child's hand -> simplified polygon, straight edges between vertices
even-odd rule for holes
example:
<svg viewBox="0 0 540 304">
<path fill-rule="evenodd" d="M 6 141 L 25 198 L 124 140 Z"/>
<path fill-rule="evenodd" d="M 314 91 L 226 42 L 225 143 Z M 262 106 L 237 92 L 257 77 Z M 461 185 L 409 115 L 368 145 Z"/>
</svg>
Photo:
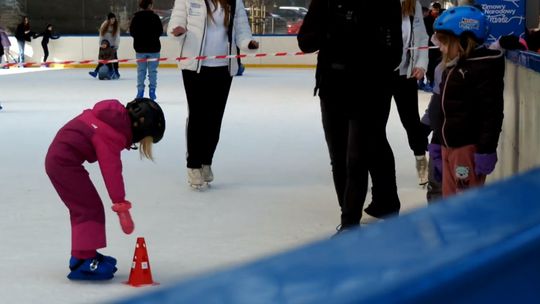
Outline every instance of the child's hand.
<svg viewBox="0 0 540 304">
<path fill-rule="evenodd" d="M 129 234 L 131 234 L 134 230 L 134 223 L 131 217 L 129 210 L 131 207 L 131 203 L 128 201 L 124 201 L 119 203 L 114 203 L 112 207 L 112 210 L 116 212 L 118 215 L 121 227 L 124 233 Z"/>
</svg>

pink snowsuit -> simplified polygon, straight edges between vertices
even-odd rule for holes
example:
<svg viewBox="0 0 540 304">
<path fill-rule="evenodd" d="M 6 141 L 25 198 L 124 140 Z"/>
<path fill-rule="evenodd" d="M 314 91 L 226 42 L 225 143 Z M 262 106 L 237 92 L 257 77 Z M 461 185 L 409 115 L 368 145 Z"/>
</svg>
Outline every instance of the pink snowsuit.
<svg viewBox="0 0 540 304">
<path fill-rule="evenodd" d="M 121 151 L 130 147 L 132 138 L 131 123 L 127 110 L 118 100 L 105 100 L 96 103 L 93 109 L 88 109 L 62 127 L 58 132 L 50 146 L 45 161 L 46 171 L 54 187 L 62 200 L 69 210 L 72 230 L 72 250 L 95 250 L 106 246 L 104 206 L 89 176 L 83 165 L 85 161 L 92 163 L 97 160 L 109 195 L 113 203 L 123 202 L 125 198 L 125 192 L 122 172 Z"/>
</svg>

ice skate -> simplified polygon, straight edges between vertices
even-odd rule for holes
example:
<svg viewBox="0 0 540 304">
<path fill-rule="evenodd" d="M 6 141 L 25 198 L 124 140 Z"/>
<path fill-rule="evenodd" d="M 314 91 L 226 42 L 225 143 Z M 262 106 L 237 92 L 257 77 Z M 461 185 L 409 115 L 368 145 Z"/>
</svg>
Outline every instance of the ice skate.
<svg viewBox="0 0 540 304">
<path fill-rule="evenodd" d="M 117 270 L 115 266 L 107 262 L 106 259 L 110 258 L 116 261 L 113 257 L 107 257 L 100 255 L 104 258 L 100 262 L 99 253 L 95 258 L 85 259 L 78 259 L 72 256 L 69 263 L 69 267 L 71 271 L 68 275 L 67 278 L 71 280 L 88 280 L 93 281 L 104 280 L 108 280 L 113 278 L 114 274 Z"/>
<path fill-rule="evenodd" d="M 363 210 L 362 215 L 360 222 L 361 225 L 367 225 L 376 223 L 383 220 L 382 218 L 378 218 L 371 215 L 364 211 Z"/>
<path fill-rule="evenodd" d="M 427 159 L 425 155 L 421 155 L 423 156 L 415 156 L 416 160 L 416 168 L 419 179 L 419 185 L 425 188 L 428 182 L 428 164 Z"/>
<path fill-rule="evenodd" d="M 98 252 L 97 253 L 96 257 L 99 261 L 103 261 L 108 263 L 112 265 L 112 266 L 116 266 L 117 264 L 117 259 L 111 256 L 106 256 Z M 116 271 L 117 270 L 113 271 L 116 272 Z"/>
<path fill-rule="evenodd" d="M 188 178 L 188 182 L 192 188 L 199 190 L 201 190 L 205 185 L 205 181 L 204 181 L 201 168 L 188 168 L 187 170 Z"/>
<path fill-rule="evenodd" d="M 214 176 L 210 165 L 202 165 L 202 175 L 204 182 L 209 183 L 213 181 L 214 180 Z"/>
</svg>

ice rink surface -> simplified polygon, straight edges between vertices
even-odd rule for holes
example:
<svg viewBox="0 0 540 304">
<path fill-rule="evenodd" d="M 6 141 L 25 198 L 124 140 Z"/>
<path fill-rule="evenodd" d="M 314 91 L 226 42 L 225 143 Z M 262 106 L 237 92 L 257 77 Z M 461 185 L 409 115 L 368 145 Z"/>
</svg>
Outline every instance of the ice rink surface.
<svg viewBox="0 0 540 304">
<path fill-rule="evenodd" d="M 85 69 L 28 69 L 0 70 L 0 103 L 4 108 L 0 112 L 0 205 L 2 209 L 0 224 L 0 303 L 99 303 L 155 289 L 160 287 L 135 288 L 122 284 L 128 278 L 137 236 L 145 237 L 154 280 L 165 286 L 200 273 L 240 264 L 331 236 L 339 222 L 339 211 L 331 177 L 329 158 L 322 127 L 318 99 L 312 96 L 314 81 L 314 69 L 274 69 L 248 68 L 243 76 L 234 78 L 223 123 L 221 137 L 213 164 L 215 180 L 209 190 L 197 191 L 187 186 L 185 163 L 185 124 L 187 105 L 180 73 L 177 69 L 159 69 L 157 96 L 166 116 L 167 129 L 163 140 L 154 147 L 155 163 L 140 159 L 137 151 L 123 151 L 124 175 L 127 197 L 133 204 L 132 214 L 137 229 L 129 237 L 122 233 L 96 163 L 86 165 L 106 205 L 108 247 L 99 251 L 118 258 L 118 272 L 113 280 L 100 283 L 71 282 L 67 279 L 70 250 L 70 228 L 68 212 L 51 185 L 44 171 L 44 160 L 48 146 L 60 127 L 83 110 L 104 99 L 118 99 L 125 104 L 136 95 L 136 69 L 121 69 L 121 79 L 116 81 L 101 81 L 91 78 Z M 395 155 L 399 190 L 403 213 L 425 205 L 425 191 L 418 187 L 413 155 L 408 146 L 406 136 L 393 105 L 387 129 L 389 140 Z M 420 112 L 427 106 L 429 94 L 420 92 Z M 362 92 L 360 98 L 369 103 L 368 92 Z"/>
</svg>

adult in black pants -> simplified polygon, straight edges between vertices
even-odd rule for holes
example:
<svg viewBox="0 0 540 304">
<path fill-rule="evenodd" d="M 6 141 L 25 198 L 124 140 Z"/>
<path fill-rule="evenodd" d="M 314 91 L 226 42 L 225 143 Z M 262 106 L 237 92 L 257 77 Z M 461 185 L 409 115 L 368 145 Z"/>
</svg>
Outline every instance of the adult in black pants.
<svg viewBox="0 0 540 304">
<path fill-rule="evenodd" d="M 394 157 L 386 136 L 386 124 L 390 110 L 390 92 L 385 86 L 391 81 L 393 70 L 400 64 L 402 51 L 401 11 L 400 0 L 380 1 L 313 0 L 298 35 L 298 42 L 301 50 L 308 53 L 319 51 L 317 64 L 315 92 L 320 96 L 323 126 L 329 151 L 335 188 L 341 211 L 341 224 L 338 229 L 338 233 L 353 227 L 359 226 L 368 186 L 368 172 L 371 172 L 373 188 L 382 189 L 377 206 L 376 215 L 381 217 L 399 212 L 400 206 L 397 190 Z M 351 40 L 358 40 L 370 46 L 357 48 L 353 50 L 347 48 Z M 366 91 L 375 92 L 375 98 L 366 98 Z M 383 10 L 385 14 L 373 14 Z"/>
<path fill-rule="evenodd" d="M 44 64 L 47 61 L 49 54 L 48 44 L 51 38 L 52 39 L 58 39 L 61 37 L 58 35 L 53 34 L 53 26 L 52 24 L 48 24 L 43 32 L 38 34 L 34 35 L 34 39 L 39 37 L 43 37 L 42 40 L 41 44 L 43 49 L 44 55 L 43 60 Z"/>
<path fill-rule="evenodd" d="M 402 59 L 397 70 L 394 73 L 388 87 L 394 99 L 402 124 L 406 131 L 409 145 L 415 157 L 415 163 L 420 185 L 426 185 L 428 182 L 428 165 L 426 154 L 428 143 L 428 134 L 432 131 L 421 123 L 419 115 L 417 81 L 423 78 L 428 66 L 428 54 L 427 50 L 419 50 L 418 47 L 426 46 L 429 40 L 424 23 L 421 6 L 418 0 L 404 0 L 401 2 L 402 10 L 403 50 Z M 373 202 L 377 202 L 376 198 L 377 194 L 374 189 L 372 193 L 374 197 Z M 377 205 L 367 207 L 366 212 L 370 215 L 370 210 Z"/>
<path fill-rule="evenodd" d="M 188 105 L 189 113 L 187 121 L 187 169 L 188 183 L 194 188 L 200 188 L 214 180 L 214 175 L 211 169 L 213 156 L 218 143 L 222 120 L 233 76 L 238 72 L 238 63 L 236 59 L 213 59 L 201 61 L 191 59 L 196 56 L 237 55 L 237 46 L 244 51 L 257 49 L 259 45 L 252 37 L 245 9 L 242 0 L 206 0 L 204 5 L 194 5 L 190 2 L 185 0 L 176 0 L 172 11 L 167 33 L 179 41 L 181 56 L 191 58 L 180 62 Z"/>
</svg>

